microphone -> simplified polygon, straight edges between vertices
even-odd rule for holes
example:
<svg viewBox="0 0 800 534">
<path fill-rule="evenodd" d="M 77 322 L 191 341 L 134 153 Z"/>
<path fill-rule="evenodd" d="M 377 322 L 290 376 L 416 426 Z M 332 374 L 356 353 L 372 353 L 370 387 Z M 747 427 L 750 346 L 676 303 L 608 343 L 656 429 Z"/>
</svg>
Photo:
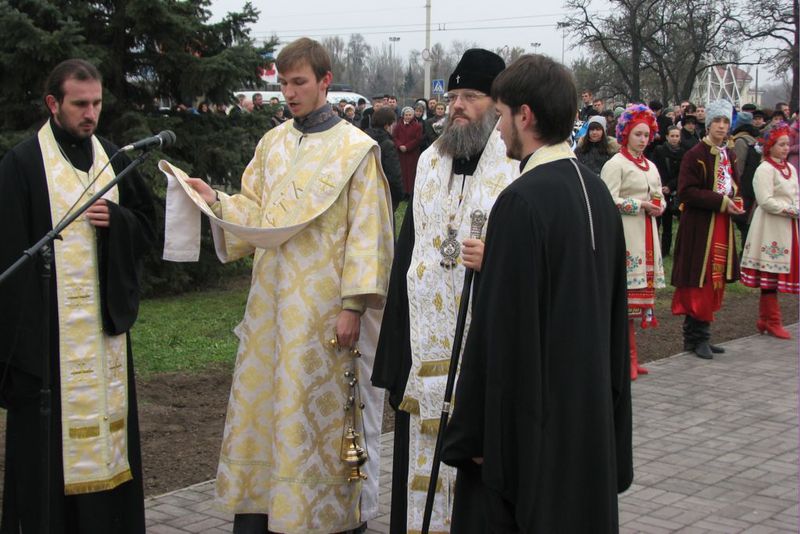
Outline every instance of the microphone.
<svg viewBox="0 0 800 534">
<path fill-rule="evenodd" d="M 155 147 L 167 147 L 172 145 L 176 140 L 176 134 L 170 130 L 165 130 L 155 135 L 141 140 L 134 143 L 123 146 L 120 150 L 122 152 L 137 150 L 147 149 Z"/>
</svg>

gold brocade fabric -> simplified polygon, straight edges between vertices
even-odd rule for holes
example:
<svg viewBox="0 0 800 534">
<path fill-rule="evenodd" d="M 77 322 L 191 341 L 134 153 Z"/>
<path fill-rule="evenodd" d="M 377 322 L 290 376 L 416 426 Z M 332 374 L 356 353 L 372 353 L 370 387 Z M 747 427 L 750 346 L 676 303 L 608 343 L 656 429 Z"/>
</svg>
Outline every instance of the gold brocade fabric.
<svg viewBox="0 0 800 534">
<path fill-rule="evenodd" d="M 519 176 L 519 162 L 506 157 L 506 148 L 498 132 L 494 131 L 490 137 L 473 176 L 467 176 L 462 190 L 462 176 L 452 176 L 452 159 L 440 153 L 436 143 L 420 157 L 415 184 L 413 211 L 415 234 L 415 243 L 407 277 L 412 365 L 401 408 L 412 413 L 410 438 L 408 516 L 407 523 L 409 531 L 421 528 L 427 485 L 419 482 L 429 475 L 440 418 L 465 270 L 460 258 L 454 268 L 446 269 L 439 264 L 443 257 L 438 247 L 447 236 L 448 223 L 457 229 L 457 240 L 461 242 L 470 237 L 470 213 L 479 208 L 488 217 L 494 202 L 503 189 Z M 435 501 L 431 531 L 449 531 L 449 515 L 456 470 L 442 464 L 440 471 L 442 485 Z M 470 313 L 464 331 L 468 333 Z"/>
<path fill-rule="evenodd" d="M 54 256 L 57 269 L 57 297 L 61 391 L 62 443 L 65 493 L 69 495 L 108 490 L 132 478 L 128 461 L 126 420 L 128 409 L 126 335 L 108 336 L 103 333 L 95 229 L 82 215 L 61 234 L 62 239 L 54 241 Z M 109 165 L 83 198 L 83 192 L 93 173 L 103 168 L 108 158 L 99 141 L 92 137 L 94 161 L 89 173 L 78 171 L 62 156 L 48 121 L 38 132 L 46 176 L 53 223 L 59 222 L 79 198 L 81 203 L 114 178 L 113 169 Z M 104 198 L 117 203 L 118 191 L 113 187 Z"/>
<path fill-rule="evenodd" d="M 361 523 L 362 487 L 371 481 L 347 482 L 348 471 L 340 456 L 344 418 L 343 405 L 349 391 L 343 374 L 352 366 L 348 351 L 336 351 L 329 344 L 344 297 L 363 299 L 371 308 L 382 308 L 394 249 L 388 186 L 377 159 L 373 141 L 344 121 L 326 132 L 302 135 L 289 122 L 265 134 L 244 174 L 241 195 L 221 195 L 221 211 L 223 220 L 248 227 L 279 228 L 306 220 L 312 210 L 328 207 L 288 240 L 276 247 L 259 248 L 226 230 L 224 238 L 228 259 L 255 252 L 251 288 L 243 321 L 235 330 L 240 340 L 223 439 L 216 486 L 218 503 L 230 512 L 269 514 L 270 530 L 285 533 L 326 533 L 353 529 Z M 368 374 L 362 373 L 362 381 L 368 382 Z"/>
</svg>

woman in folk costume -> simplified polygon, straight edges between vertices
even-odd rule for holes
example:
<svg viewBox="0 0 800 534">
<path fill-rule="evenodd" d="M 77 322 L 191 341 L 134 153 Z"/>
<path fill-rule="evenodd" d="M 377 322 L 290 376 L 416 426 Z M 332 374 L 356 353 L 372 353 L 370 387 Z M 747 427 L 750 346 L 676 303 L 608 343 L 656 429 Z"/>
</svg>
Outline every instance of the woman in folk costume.
<svg viewBox="0 0 800 534">
<path fill-rule="evenodd" d="M 798 216 L 800 212 L 800 188 L 798 181 L 797 169 L 787 161 L 790 145 L 790 130 L 786 124 L 780 124 L 769 132 L 763 143 L 763 160 L 757 169 L 753 181 L 753 185 L 757 203 L 742 256 L 740 279 L 744 285 L 761 289 L 759 316 L 756 326 L 760 333 L 767 333 L 782 339 L 791 339 L 790 335 L 782 326 L 780 309 L 777 298 L 777 291 L 797 295 L 800 291 L 798 240 Z"/>
<path fill-rule="evenodd" d="M 618 120 L 616 131 L 617 139 L 621 146 L 620 152 L 612 157 L 602 168 L 601 177 L 608 187 L 621 215 L 626 244 L 627 281 L 629 318 L 630 365 L 631 379 L 636 379 L 639 374 L 647 374 L 649 370 L 639 365 L 636 344 L 634 320 L 641 319 L 641 327 L 657 326 L 654 310 L 656 288 L 665 287 L 665 282 L 661 252 L 655 218 L 663 213 L 660 176 L 656 166 L 643 155 L 644 150 L 654 137 L 657 127 L 655 115 L 646 105 L 636 104 L 628 107 Z"/>
</svg>

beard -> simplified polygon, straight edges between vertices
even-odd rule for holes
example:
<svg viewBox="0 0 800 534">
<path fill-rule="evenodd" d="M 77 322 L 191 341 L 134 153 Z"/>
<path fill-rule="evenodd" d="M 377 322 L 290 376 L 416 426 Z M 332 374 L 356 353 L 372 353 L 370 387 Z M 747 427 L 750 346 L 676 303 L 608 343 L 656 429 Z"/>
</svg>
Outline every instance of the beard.
<svg viewBox="0 0 800 534">
<path fill-rule="evenodd" d="M 57 124 L 68 133 L 77 139 L 85 139 L 90 138 L 94 135 L 97 125 L 95 121 L 81 121 L 76 125 L 70 122 L 68 116 L 60 111 L 54 117 Z M 93 127 L 87 132 L 80 128 L 85 125 L 89 125 Z"/>
<path fill-rule="evenodd" d="M 511 137 L 506 146 L 506 156 L 512 159 L 519 160 L 523 159 L 523 147 L 519 131 L 515 123 L 512 123 Z"/>
<path fill-rule="evenodd" d="M 476 120 L 463 125 L 454 123 L 451 117 L 446 120 L 443 132 L 439 138 L 439 150 L 444 154 L 454 158 L 468 158 L 482 151 L 497 122 L 497 117 L 493 105 Z"/>
</svg>

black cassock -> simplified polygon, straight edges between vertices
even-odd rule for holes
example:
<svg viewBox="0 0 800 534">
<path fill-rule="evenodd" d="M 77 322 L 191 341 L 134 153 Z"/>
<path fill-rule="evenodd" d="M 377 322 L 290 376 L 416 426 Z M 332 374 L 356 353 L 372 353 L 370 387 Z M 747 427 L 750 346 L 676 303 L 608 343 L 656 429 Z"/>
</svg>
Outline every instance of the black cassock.
<svg viewBox="0 0 800 534">
<path fill-rule="evenodd" d="M 408 201 L 404 219 L 396 245 L 386 303 L 371 381 L 374 386 L 387 389 L 389 396 L 389 402 L 395 413 L 392 473 L 392 495 L 390 513 L 390 533 L 395 534 L 406 534 L 407 500 L 410 414 L 398 409 L 403 397 L 412 362 L 410 343 L 410 333 L 406 275 L 411 261 L 415 240 L 413 216 L 413 198 Z"/>
<path fill-rule="evenodd" d="M 39 532 L 41 474 L 39 469 L 40 455 L 39 391 L 41 387 L 42 323 L 42 290 L 37 257 L 0 287 L 0 361 L 3 377 L 0 386 L 0 401 L 7 411 L 4 490 L 0 533 Z M 57 300 L 58 266 L 55 266 L 50 286 L 50 368 L 52 396 L 50 462 L 51 533 L 109 534 L 145 533 L 141 458 L 132 355 L 128 336 L 128 454 L 133 479 L 111 490 L 68 497 L 64 495 L 61 422 Z M 141 177 L 134 172 L 126 176 L 118 185 L 119 204 L 110 203 L 110 228 L 97 230 L 100 283 L 104 331 L 113 335 L 127 333 L 138 314 L 140 260 L 153 244 L 155 237 L 152 225 L 155 215 L 153 200 Z M 35 135 L 8 152 L 0 163 L 0 197 L 4 201 L 0 216 L 3 238 L 0 242 L 0 271 L 4 270 L 52 228 L 48 188 L 38 139 Z M 91 144 L 71 137 L 51 121 L 56 139 L 76 168 L 87 171 L 91 164 Z M 115 173 L 121 172 L 130 160 L 122 155 L 111 162 Z M 117 148 L 101 138 L 102 144 L 110 159 Z"/>
<path fill-rule="evenodd" d="M 498 198 L 490 216 L 482 271 L 477 279 L 472 321 L 467 340 L 451 419 L 445 434 L 443 461 L 459 468 L 455 497 L 452 532 L 537 532 L 618 532 L 617 494 L 632 483 L 631 407 L 627 323 L 625 243 L 619 214 L 605 185 L 588 168 L 581 166 L 589 199 L 596 248 L 593 252 L 586 199 L 574 165 L 567 159 L 539 165 L 512 183 Z M 478 469 L 471 458 L 484 458 Z"/>
</svg>

